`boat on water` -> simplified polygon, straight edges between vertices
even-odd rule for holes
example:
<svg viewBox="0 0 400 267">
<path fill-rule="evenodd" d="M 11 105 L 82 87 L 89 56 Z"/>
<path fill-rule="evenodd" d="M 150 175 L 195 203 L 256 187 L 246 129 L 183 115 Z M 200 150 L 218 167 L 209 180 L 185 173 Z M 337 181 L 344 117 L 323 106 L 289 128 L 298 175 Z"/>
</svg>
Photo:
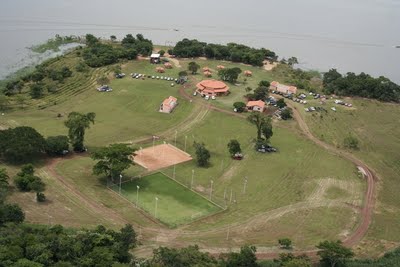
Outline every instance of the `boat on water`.
<svg viewBox="0 0 400 267">
<path fill-rule="evenodd" d="M 172 29 L 175 31 L 179 31 L 179 29 Z"/>
<path fill-rule="evenodd" d="M 400 48 L 400 45 L 396 45 L 396 46 L 393 47 L 395 48 Z"/>
</svg>

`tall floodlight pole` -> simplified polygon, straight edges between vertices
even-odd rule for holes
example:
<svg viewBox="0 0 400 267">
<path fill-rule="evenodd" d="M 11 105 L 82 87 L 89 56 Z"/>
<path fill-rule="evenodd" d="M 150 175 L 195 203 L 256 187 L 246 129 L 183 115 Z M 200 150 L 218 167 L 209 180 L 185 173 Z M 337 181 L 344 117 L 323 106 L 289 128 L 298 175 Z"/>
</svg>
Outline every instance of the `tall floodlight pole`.
<svg viewBox="0 0 400 267">
<path fill-rule="evenodd" d="M 184 150 L 186 153 L 187 143 L 187 134 L 185 137 L 185 141 Z"/>
<path fill-rule="evenodd" d="M 174 165 L 173 172 L 173 178 L 175 181 L 176 175 L 176 165 Z"/>
<path fill-rule="evenodd" d="M 175 147 L 177 144 L 177 135 L 178 131 L 176 129 L 175 131 Z"/>
<path fill-rule="evenodd" d="M 137 185 L 137 200 L 136 205 L 138 208 L 139 195 L 139 191 L 140 187 L 141 186 Z"/>
<path fill-rule="evenodd" d="M 213 187 L 213 180 L 211 180 L 211 184 L 210 193 L 210 201 L 212 197 Z"/>
<path fill-rule="evenodd" d="M 119 186 L 119 194 L 121 194 L 121 188 L 122 178 L 122 174 L 120 174 L 119 177 L 120 177 Z"/>
<path fill-rule="evenodd" d="M 194 169 L 192 169 L 192 176 L 190 188 L 192 189 L 193 188 L 194 176 Z"/>
<path fill-rule="evenodd" d="M 246 188 L 248 180 L 246 175 L 244 182 L 243 194 L 247 193 L 246 192 Z"/>
<path fill-rule="evenodd" d="M 155 151 L 154 146 L 155 148 L 155 137 L 153 134 L 153 155 Z"/>
<path fill-rule="evenodd" d="M 157 218 L 157 213 L 158 199 L 159 201 L 158 197 L 155 197 L 155 202 L 156 200 L 155 205 L 155 218 Z"/>
<path fill-rule="evenodd" d="M 231 187 L 230 198 L 230 203 L 232 203 L 232 201 L 233 191 Z"/>
</svg>

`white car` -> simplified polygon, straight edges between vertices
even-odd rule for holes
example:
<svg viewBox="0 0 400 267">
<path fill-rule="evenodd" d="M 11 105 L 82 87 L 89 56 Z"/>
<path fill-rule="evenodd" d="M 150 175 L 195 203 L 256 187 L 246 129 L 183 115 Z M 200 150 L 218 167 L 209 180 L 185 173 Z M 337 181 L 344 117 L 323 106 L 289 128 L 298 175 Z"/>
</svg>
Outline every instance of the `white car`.
<svg viewBox="0 0 400 267">
<path fill-rule="evenodd" d="M 205 97 L 205 100 L 209 100 L 209 96 L 207 94 Z"/>
<path fill-rule="evenodd" d="M 212 97 L 211 95 L 211 99 L 214 100 L 217 98 L 213 95 Z"/>
<path fill-rule="evenodd" d="M 193 96 L 197 96 L 197 92 L 195 91 L 193 94 Z"/>
<path fill-rule="evenodd" d="M 313 107 L 308 108 L 312 111 L 313 111 L 317 110 Z"/>
<path fill-rule="evenodd" d="M 336 112 L 336 108 L 335 107 L 331 107 L 331 110 L 335 112 Z"/>
</svg>

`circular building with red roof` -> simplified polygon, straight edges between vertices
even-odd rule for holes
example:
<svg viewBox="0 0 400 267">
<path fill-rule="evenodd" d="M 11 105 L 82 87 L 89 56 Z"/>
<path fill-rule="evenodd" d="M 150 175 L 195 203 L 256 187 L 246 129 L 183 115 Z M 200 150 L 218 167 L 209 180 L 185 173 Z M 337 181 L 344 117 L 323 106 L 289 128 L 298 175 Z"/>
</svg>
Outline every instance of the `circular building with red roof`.
<svg viewBox="0 0 400 267">
<path fill-rule="evenodd" d="M 203 96 L 209 95 L 210 96 L 216 96 L 225 95 L 229 94 L 229 88 L 224 82 L 215 80 L 203 80 L 196 85 L 196 91 Z"/>
</svg>

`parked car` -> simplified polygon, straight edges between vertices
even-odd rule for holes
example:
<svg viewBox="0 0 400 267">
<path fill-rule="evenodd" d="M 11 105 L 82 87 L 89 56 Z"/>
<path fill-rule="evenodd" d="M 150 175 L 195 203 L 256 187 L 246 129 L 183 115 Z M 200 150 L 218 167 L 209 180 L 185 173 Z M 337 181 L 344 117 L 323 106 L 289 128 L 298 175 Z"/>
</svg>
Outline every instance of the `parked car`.
<svg viewBox="0 0 400 267">
<path fill-rule="evenodd" d="M 211 95 L 211 99 L 214 100 L 217 98 L 213 95 L 212 97 Z"/>
<path fill-rule="evenodd" d="M 243 155 L 240 153 L 236 153 L 232 158 L 236 160 L 242 160 L 243 159 Z"/>
<path fill-rule="evenodd" d="M 193 94 L 193 96 L 197 96 L 197 92 L 196 90 Z"/>
<path fill-rule="evenodd" d="M 124 78 L 126 76 L 125 73 L 118 73 L 120 74 L 116 74 L 115 77 L 121 79 L 119 78 Z"/>
<path fill-rule="evenodd" d="M 205 100 L 209 100 L 209 96 L 207 95 L 203 98 L 205 98 Z"/>
<path fill-rule="evenodd" d="M 103 85 L 99 87 L 98 86 L 97 91 L 102 92 L 110 92 L 112 91 L 112 87 L 111 89 L 108 85 Z"/>
</svg>

